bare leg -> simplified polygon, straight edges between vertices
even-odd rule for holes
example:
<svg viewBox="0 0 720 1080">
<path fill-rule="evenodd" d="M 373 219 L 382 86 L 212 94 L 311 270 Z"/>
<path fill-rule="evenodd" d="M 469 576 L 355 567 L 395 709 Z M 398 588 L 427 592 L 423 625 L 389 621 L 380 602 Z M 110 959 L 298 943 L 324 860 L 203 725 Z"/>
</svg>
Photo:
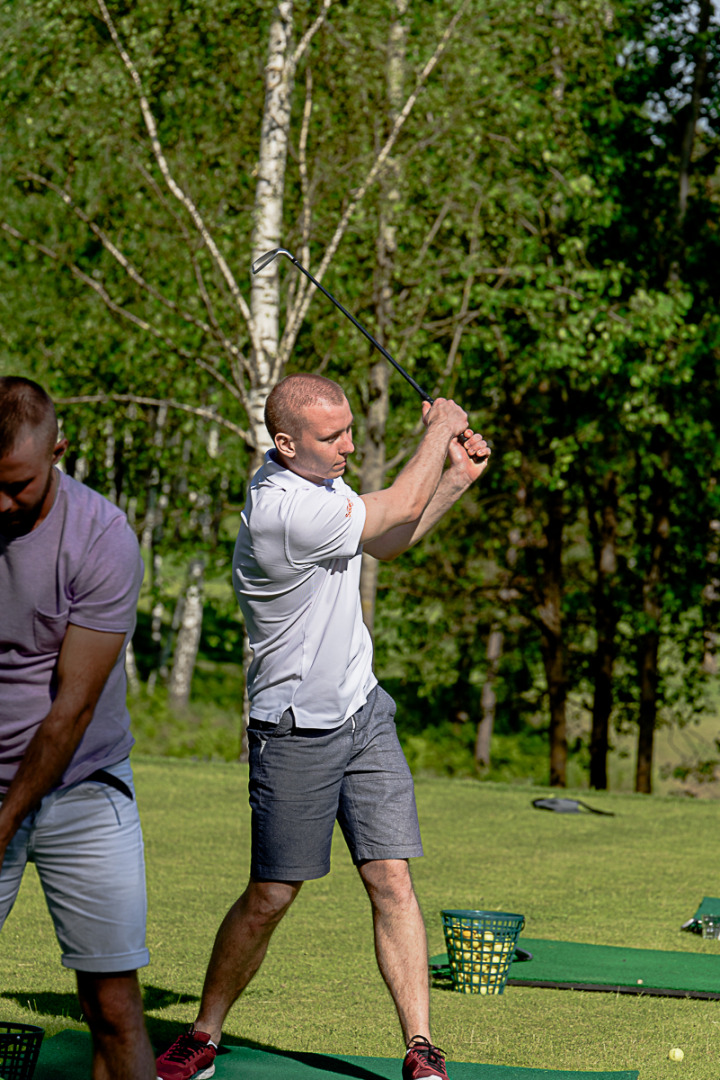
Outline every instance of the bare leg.
<svg viewBox="0 0 720 1080">
<path fill-rule="evenodd" d="M 108 974 L 90 973 L 77 971 L 76 975 L 80 1003 L 91 1032 L 93 1043 L 92 1080 L 156 1080 L 155 1058 L 145 1027 L 141 993 L 135 971 Z"/>
<path fill-rule="evenodd" d="M 405 860 L 374 860 L 360 864 L 359 871 L 372 905 L 376 955 L 380 970 L 395 1004 L 406 1045 L 413 1036 L 420 1035 L 430 1040 L 429 1021 L 429 980 L 427 943 L 424 923 L 413 887 L 408 864 Z"/>
<path fill-rule="evenodd" d="M 200 1009 L 195 1025 L 196 1030 L 207 1032 L 215 1043 L 219 1043 L 224 1021 L 231 1007 L 254 976 L 263 961 L 272 934 L 300 890 L 302 882 L 259 882 L 251 879 L 245 891 L 228 912 L 218 930 L 205 979 Z"/>
</svg>

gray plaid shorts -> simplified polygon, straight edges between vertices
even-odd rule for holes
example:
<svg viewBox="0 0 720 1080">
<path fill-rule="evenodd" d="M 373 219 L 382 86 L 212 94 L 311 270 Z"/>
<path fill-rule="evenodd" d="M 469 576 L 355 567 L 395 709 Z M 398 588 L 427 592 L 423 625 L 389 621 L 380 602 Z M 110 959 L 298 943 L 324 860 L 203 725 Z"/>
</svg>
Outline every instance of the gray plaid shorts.
<svg viewBox="0 0 720 1080">
<path fill-rule="evenodd" d="M 405 859 L 423 855 L 412 778 L 395 730 L 395 701 L 377 685 L 371 692 L 365 705 L 344 723 L 333 730 L 296 728 L 291 710 L 286 711 L 277 725 L 251 720 L 248 728 L 250 769 L 249 793 L 252 812 L 252 847 L 251 876 L 257 880 L 302 881 L 321 877 L 329 873 L 332 833 L 337 819 L 355 864 L 377 859 Z"/>
</svg>

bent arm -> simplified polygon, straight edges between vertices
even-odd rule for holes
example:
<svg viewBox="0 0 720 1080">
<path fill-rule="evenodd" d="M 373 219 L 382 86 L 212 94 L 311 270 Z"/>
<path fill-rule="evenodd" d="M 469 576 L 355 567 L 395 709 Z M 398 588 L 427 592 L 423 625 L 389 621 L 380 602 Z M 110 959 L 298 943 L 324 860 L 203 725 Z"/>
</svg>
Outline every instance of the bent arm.
<svg viewBox="0 0 720 1080">
<path fill-rule="evenodd" d="M 60 780 L 93 716 L 95 707 L 124 642 L 125 634 L 94 631 L 69 623 L 58 658 L 58 690 L 50 710 L 31 740 L 16 774 L 0 807 L 0 864 L 7 846 L 25 817 Z"/>
<path fill-rule="evenodd" d="M 364 545 L 364 551 L 379 560 L 391 560 L 407 550 L 425 536 L 440 519 L 482 474 L 486 469 L 491 451 L 481 434 L 473 434 L 463 447 L 456 438 L 451 443 L 449 451 L 451 465 L 443 474 L 435 494 L 423 511 L 415 520 L 396 527 Z"/>
<path fill-rule="evenodd" d="M 437 491 L 451 440 L 467 429 L 467 414 L 452 401 L 437 398 L 432 406 L 423 405 L 423 420 L 427 427 L 413 456 L 391 486 L 381 491 L 361 495 L 367 513 L 360 541 L 365 545 L 398 526 L 407 525 L 420 517 Z"/>
</svg>

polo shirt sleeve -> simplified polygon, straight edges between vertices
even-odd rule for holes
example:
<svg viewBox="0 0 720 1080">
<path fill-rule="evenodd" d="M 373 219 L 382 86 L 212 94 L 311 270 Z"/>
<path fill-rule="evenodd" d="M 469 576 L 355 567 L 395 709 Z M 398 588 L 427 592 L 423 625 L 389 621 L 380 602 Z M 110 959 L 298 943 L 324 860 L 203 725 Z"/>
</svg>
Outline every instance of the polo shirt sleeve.
<svg viewBox="0 0 720 1080">
<path fill-rule="evenodd" d="M 286 521 L 285 536 L 286 556 L 292 564 L 318 564 L 334 558 L 351 558 L 358 554 L 360 547 L 360 540 L 365 521 L 365 505 L 360 497 L 349 491 L 336 492 L 324 487 L 319 487 L 311 491 L 303 490 L 295 493 Z"/>
<path fill-rule="evenodd" d="M 115 633 L 126 633 L 134 628 L 137 602 L 144 570 L 137 539 L 126 519 L 118 514 L 94 540 L 88 550 L 81 569 L 72 583 L 72 594 L 68 621 L 83 628 Z"/>
</svg>

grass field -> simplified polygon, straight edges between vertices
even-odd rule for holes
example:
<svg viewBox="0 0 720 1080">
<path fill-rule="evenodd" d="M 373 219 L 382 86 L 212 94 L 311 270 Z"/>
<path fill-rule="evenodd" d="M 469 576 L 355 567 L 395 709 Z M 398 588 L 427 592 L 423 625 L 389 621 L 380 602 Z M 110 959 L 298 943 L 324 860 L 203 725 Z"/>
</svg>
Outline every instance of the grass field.
<svg viewBox="0 0 720 1080">
<path fill-rule="evenodd" d="M 720 895 L 717 865 L 717 805 L 716 801 L 585 792 L 587 801 L 617 816 L 558 815 L 535 811 L 530 801 L 544 790 L 455 779 L 420 778 L 416 787 L 427 857 L 412 864 L 416 886 L 426 918 L 431 953 L 444 950 L 439 910 L 444 907 L 479 907 L 524 913 L 528 937 L 719 954 L 720 944 L 678 931 L 705 895 Z M 218 921 L 245 883 L 250 837 L 245 766 L 137 757 L 134 764 L 147 848 L 151 965 L 141 973 L 151 1037 L 162 1048 L 193 1018 L 207 958 Z M 577 1070 L 639 1069 L 641 1080 L 710 1080 L 720 1069 L 720 1002 L 713 1002 L 510 987 L 499 997 L 464 996 L 436 986 L 431 994 L 435 1037 L 454 1060 Z M 226 1022 L 225 1039 L 273 1048 L 382 1056 L 397 1056 L 402 1050 L 394 1012 L 374 963 L 368 904 L 338 835 L 329 877 L 307 885 L 274 938 L 266 963 Z M 56 943 L 35 875 L 30 872 L 0 940 L 0 1019 L 41 1023 L 50 1034 L 68 1027 L 81 1028 L 72 975 L 60 967 Z M 666 1058 L 671 1046 L 683 1047 L 685 1060 L 677 1065 Z"/>
</svg>

